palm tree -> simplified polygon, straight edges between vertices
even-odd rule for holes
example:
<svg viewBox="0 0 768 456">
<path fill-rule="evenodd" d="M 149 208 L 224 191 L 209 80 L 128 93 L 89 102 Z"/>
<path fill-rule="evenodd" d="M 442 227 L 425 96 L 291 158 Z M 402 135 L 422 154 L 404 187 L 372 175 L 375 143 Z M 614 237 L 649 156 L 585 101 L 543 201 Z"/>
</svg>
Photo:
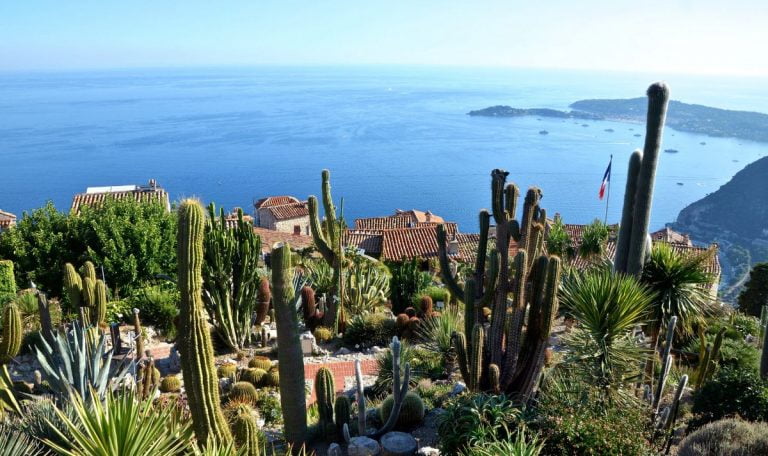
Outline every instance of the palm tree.
<svg viewBox="0 0 768 456">
<path fill-rule="evenodd" d="M 703 319 L 710 311 L 713 303 L 707 291 L 714 278 L 706 271 L 706 266 L 715 251 L 710 250 L 697 254 L 685 254 L 675 250 L 667 243 L 658 243 L 653 246 L 651 254 L 643 269 L 640 281 L 657 294 L 653 304 L 653 319 L 650 334 L 655 341 L 661 328 L 666 326 L 671 316 L 678 316 L 677 330 L 680 335 L 688 335 L 693 333 L 695 325 Z"/>
<path fill-rule="evenodd" d="M 604 268 L 597 268 L 573 276 L 563 284 L 561 292 L 561 305 L 578 323 L 578 328 L 565 338 L 564 342 L 568 350 L 561 366 L 590 384 L 597 386 L 607 398 L 634 377 L 640 374 L 638 367 L 647 352 L 632 334 L 634 328 L 646 322 L 649 315 L 654 297 L 653 292 L 632 277 L 614 273 Z"/>
</svg>

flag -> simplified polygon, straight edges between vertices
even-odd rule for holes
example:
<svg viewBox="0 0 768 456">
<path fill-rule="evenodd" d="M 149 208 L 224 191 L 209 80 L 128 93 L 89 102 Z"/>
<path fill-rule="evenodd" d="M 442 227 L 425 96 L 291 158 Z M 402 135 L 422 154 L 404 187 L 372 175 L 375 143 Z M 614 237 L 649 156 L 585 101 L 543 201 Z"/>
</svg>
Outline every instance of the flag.
<svg viewBox="0 0 768 456">
<path fill-rule="evenodd" d="M 604 175 L 599 191 L 599 198 L 601 201 L 604 197 L 606 189 L 610 181 L 611 171 L 612 155 Z"/>
</svg>

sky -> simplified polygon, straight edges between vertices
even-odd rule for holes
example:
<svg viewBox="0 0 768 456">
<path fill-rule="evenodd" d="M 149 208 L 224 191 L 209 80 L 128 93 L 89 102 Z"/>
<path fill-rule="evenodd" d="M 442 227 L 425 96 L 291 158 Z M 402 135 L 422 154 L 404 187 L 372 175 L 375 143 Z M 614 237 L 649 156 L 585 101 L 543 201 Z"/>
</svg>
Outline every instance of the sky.
<svg viewBox="0 0 768 456">
<path fill-rule="evenodd" d="M 216 65 L 292 65 L 405 64 L 578 69 L 650 72 L 658 71 L 700 74 L 768 75 L 768 54 L 763 50 L 768 42 L 768 0 L 459 0 L 105 0 L 0 0 L 0 71 Z"/>
</svg>

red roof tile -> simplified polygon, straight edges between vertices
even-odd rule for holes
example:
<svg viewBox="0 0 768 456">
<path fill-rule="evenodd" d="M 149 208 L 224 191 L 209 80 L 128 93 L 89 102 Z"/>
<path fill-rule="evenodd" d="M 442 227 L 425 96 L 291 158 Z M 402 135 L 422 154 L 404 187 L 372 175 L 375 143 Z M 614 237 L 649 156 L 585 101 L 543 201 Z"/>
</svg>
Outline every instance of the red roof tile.
<svg viewBox="0 0 768 456">
<path fill-rule="evenodd" d="M 260 199 L 254 205 L 256 209 L 264 208 L 289 204 L 300 202 L 296 197 L 290 196 L 284 195 L 286 196 L 272 196 Z"/>
<path fill-rule="evenodd" d="M 279 205 L 267 206 L 265 209 L 272 213 L 273 217 L 277 220 L 285 220 L 308 216 L 309 212 L 307 202 L 292 202 L 294 203 Z"/>
<path fill-rule="evenodd" d="M 103 204 L 108 198 L 112 198 L 116 200 L 133 200 L 144 203 L 151 203 L 156 202 L 161 204 L 166 208 L 170 209 L 169 196 L 167 192 L 163 189 L 158 187 L 154 189 L 144 187 L 140 187 L 135 190 L 127 191 L 82 193 L 76 194 L 73 198 L 71 209 L 71 213 L 79 213 L 81 206 L 97 206 Z"/>
<path fill-rule="evenodd" d="M 378 256 L 382 253 L 382 240 L 383 236 L 381 232 L 375 231 L 376 232 L 355 230 L 347 230 L 344 235 L 343 242 L 345 246 L 354 246 L 364 250 L 367 255 Z"/>
<path fill-rule="evenodd" d="M 292 249 L 299 250 L 313 246 L 313 240 L 311 236 L 293 234 L 284 232 L 277 231 L 259 227 L 254 227 L 254 232 L 261 237 L 262 251 L 266 253 L 271 252 L 273 245 L 277 243 L 289 243 Z"/>
<path fill-rule="evenodd" d="M 418 211 L 419 210 L 402 211 L 398 210 L 394 215 L 381 217 L 360 218 L 355 220 L 355 229 L 360 230 L 381 230 L 403 228 L 413 228 L 427 226 L 434 226 L 444 222 L 443 218 L 435 215 L 430 212 Z"/>
</svg>

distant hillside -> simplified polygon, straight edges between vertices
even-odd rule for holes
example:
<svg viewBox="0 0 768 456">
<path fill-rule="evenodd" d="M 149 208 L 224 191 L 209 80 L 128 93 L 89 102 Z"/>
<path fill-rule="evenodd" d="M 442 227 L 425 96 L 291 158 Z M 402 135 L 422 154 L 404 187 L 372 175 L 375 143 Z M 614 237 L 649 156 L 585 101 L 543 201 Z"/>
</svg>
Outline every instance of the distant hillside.
<svg viewBox="0 0 768 456">
<path fill-rule="evenodd" d="M 669 105 L 666 125 L 679 131 L 703 134 L 715 137 L 728 137 L 763 142 L 768 142 L 768 114 L 753 112 L 728 110 L 681 102 L 672 100 Z M 607 120 L 637 122 L 645 122 L 647 98 L 634 98 L 632 99 L 599 99 L 578 101 L 570 105 L 573 111 L 561 111 L 550 109 L 523 109 L 500 105 L 469 112 L 469 116 L 510 117 L 535 116 L 592 120 Z"/>
<path fill-rule="evenodd" d="M 726 285 L 734 286 L 727 298 L 735 294 L 742 284 L 740 281 L 751 265 L 757 262 L 768 260 L 768 157 L 764 157 L 748 165 L 718 190 L 691 204 L 682 210 L 673 226 L 677 230 L 690 233 L 693 239 L 706 243 L 717 242 L 721 248 L 721 258 L 726 268 Z"/>
</svg>

